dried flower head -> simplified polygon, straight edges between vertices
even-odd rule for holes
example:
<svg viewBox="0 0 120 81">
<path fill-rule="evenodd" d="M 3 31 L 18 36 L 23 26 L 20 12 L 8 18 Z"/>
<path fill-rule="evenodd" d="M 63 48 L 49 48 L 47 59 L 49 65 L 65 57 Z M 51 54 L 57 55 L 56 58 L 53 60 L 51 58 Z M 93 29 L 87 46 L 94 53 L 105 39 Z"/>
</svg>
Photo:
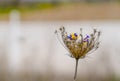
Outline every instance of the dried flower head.
<svg viewBox="0 0 120 81">
<path fill-rule="evenodd" d="M 76 67 L 75 71 L 74 80 L 76 79 L 77 70 L 78 62 L 79 59 L 83 58 L 88 54 L 94 51 L 98 48 L 100 43 L 99 40 L 100 35 L 100 31 L 98 31 L 95 29 L 93 29 L 93 33 L 92 33 L 89 35 L 84 36 L 82 33 L 82 28 L 80 28 L 80 32 L 79 34 L 77 33 L 72 33 L 68 34 L 65 29 L 65 27 L 60 27 L 60 29 L 55 31 L 56 34 L 59 40 L 64 47 L 66 49 L 67 49 L 71 56 L 72 57 L 76 59 Z M 59 39 L 62 38 L 62 41 Z"/>
</svg>

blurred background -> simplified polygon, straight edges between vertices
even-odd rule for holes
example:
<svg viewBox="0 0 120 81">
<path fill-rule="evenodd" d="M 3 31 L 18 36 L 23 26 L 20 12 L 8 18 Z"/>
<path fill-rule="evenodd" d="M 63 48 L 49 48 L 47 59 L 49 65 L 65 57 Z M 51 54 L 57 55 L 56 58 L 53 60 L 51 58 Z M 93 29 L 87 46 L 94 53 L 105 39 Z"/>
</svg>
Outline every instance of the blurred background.
<svg viewBox="0 0 120 81">
<path fill-rule="evenodd" d="M 69 54 L 59 42 L 54 33 L 55 30 L 61 26 L 65 26 L 66 30 L 69 32 L 80 32 L 79 29 L 83 27 L 83 32 L 89 34 L 93 28 L 96 28 L 102 32 L 101 39 L 100 37 L 101 44 L 98 50 L 88 55 L 84 59 L 80 59 L 78 68 L 78 72 L 77 81 L 120 81 L 120 54 L 119 56 L 120 50 L 120 31 L 119 33 L 120 27 L 120 0 L 0 0 L 0 81 L 73 81 L 74 70 L 75 68 L 75 60 L 67 55 Z"/>
</svg>

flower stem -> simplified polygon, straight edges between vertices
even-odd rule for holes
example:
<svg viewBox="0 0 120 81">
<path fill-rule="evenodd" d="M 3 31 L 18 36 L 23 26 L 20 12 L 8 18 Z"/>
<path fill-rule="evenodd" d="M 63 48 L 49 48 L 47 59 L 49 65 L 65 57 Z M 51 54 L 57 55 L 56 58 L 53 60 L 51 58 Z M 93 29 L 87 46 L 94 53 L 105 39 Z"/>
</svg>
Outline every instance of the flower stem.
<svg viewBox="0 0 120 81">
<path fill-rule="evenodd" d="M 78 63 L 78 59 L 76 59 L 76 64 L 75 69 L 74 80 L 75 81 L 77 76 L 77 71 Z"/>
</svg>

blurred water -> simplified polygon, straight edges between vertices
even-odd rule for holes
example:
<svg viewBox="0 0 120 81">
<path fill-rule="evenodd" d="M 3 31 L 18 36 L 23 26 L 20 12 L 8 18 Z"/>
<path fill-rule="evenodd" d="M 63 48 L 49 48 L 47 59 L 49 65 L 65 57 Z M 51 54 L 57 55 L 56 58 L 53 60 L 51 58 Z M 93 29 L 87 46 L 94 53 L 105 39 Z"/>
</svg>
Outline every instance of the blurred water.
<svg viewBox="0 0 120 81">
<path fill-rule="evenodd" d="M 80 75 L 84 75 L 88 74 L 88 71 L 97 69 L 98 73 L 99 74 L 103 75 L 101 74 L 107 73 L 105 68 L 109 69 L 113 69 L 111 71 L 115 72 L 115 74 L 119 76 L 120 74 L 120 54 L 119 56 L 120 51 L 120 47 L 119 43 L 120 39 L 120 31 L 119 33 L 120 27 L 120 21 L 104 20 L 99 21 L 95 20 L 97 21 L 57 21 L 45 22 L 41 21 L 33 22 L 27 21 L 29 22 L 22 22 L 22 21 L 18 24 L 13 26 L 16 28 L 12 28 L 10 24 L 7 22 L 0 22 L 0 48 L 1 50 L 6 52 L 6 56 L 7 56 L 8 60 L 9 67 L 15 68 L 13 70 L 17 71 L 17 67 L 20 71 L 24 69 L 30 71 L 39 72 L 45 74 L 43 73 L 48 73 L 52 71 L 54 71 L 54 76 L 55 76 L 53 80 L 56 80 L 58 74 L 59 75 L 66 75 L 71 74 L 72 77 L 74 73 L 74 70 L 75 60 L 71 58 L 67 55 L 68 53 L 62 46 L 57 39 L 54 33 L 54 31 L 60 27 L 61 26 L 65 26 L 67 31 L 70 32 L 79 32 L 79 28 L 83 28 L 83 32 L 91 32 L 92 28 L 96 28 L 102 32 L 101 39 L 100 37 L 101 43 L 100 48 L 95 52 L 84 59 L 81 59 L 79 63 L 79 70 L 78 74 Z M 10 29 L 13 36 L 17 36 L 19 37 L 14 37 L 17 42 L 9 41 L 10 35 Z M 5 51 L 10 49 L 14 52 L 7 52 Z M 20 35 L 17 35 L 19 30 Z M 21 47 L 20 49 L 18 45 L 22 46 Z M 18 53 L 18 56 L 14 55 Z M 17 27 L 15 26 L 19 26 L 18 30 Z M 3 54 L 1 51 L 1 55 Z M 7 49 L 6 50 L 2 50 L 5 49 Z"/>
</svg>

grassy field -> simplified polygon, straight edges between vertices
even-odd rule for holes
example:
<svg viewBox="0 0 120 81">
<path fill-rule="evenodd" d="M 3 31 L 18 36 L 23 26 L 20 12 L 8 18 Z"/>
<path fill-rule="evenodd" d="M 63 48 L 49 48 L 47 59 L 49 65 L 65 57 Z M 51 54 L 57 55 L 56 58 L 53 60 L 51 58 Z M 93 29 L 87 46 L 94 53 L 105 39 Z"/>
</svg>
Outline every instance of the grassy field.
<svg viewBox="0 0 120 81">
<path fill-rule="evenodd" d="M 21 15 L 32 13 L 32 12 L 44 10 L 53 8 L 55 6 L 53 4 L 49 3 L 40 3 L 42 4 L 38 3 L 34 3 L 36 4 L 24 4 L 17 6 L 9 6 L 11 5 L 8 6 L 0 5 L 0 20 L 8 20 L 9 18 L 9 14 L 12 10 L 16 10 L 20 11 Z"/>
<path fill-rule="evenodd" d="M 106 19 L 110 20 L 115 19 L 120 19 L 120 4 L 114 3 L 104 3 L 104 4 L 102 3 L 98 4 L 100 3 L 94 4 L 90 3 L 88 4 L 72 3 L 61 4 L 53 5 L 49 3 L 44 3 L 46 4 L 40 4 L 28 5 L 24 5 L 17 7 L 19 8 L 10 7 L 4 8 L 0 8 L 0 19 L 1 21 L 5 21 L 9 19 L 9 13 L 12 9 L 16 9 L 20 11 L 21 13 L 21 19 L 26 21 L 28 20 L 32 21 L 30 20 L 54 20 L 52 21 L 57 20 L 85 20 Z"/>
</svg>

